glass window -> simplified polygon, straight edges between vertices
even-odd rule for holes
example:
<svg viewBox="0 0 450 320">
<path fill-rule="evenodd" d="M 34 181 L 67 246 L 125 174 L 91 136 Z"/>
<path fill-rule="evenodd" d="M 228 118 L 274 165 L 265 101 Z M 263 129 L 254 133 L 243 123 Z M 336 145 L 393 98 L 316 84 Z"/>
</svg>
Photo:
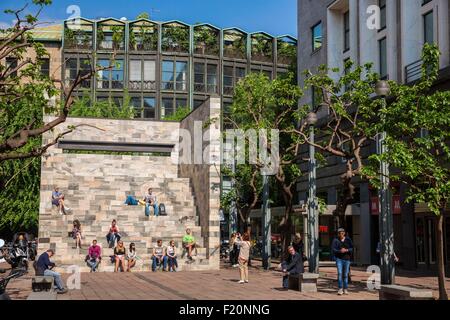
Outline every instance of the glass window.
<svg viewBox="0 0 450 320">
<path fill-rule="evenodd" d="M 200 92 L 204 92 L 205 90 L 205 84 L 204 86 L 205 80 L 205 65 L 202 63 L 195 63 L 194 68 L 194 76 L 195 90 L 193 91 Z"/>
<path fill-rule="evenodd" d="M 344 15 L 344 51 L 348 51 L 350 48 L 350 14 L 348 10 Z"/>
<path fill-rule="evenodd" d="M 174 110 L 173 102 L 174 104 L 173 98 L 162 98 L 161 105 L 161 118 L 165 118 L 166 117 L 173 114 Z"/>
<path fill-rule="evenodd" d="M 424 43 L 433 44 L 434 42 L 434 24 L 433 11 L 430 11 L 430 12 L 426 14 L 423 16 L 424 24 Z"/>
<path fill-rule="evenodd" d="M 140 97 L 131 97 L 130 100 L 130 105 L 134 107 L 135 109 L 135 118 L 142 118 L 142 114 L 141 99 Z"/>
<path fill-rule="evenodd" d="M 380 27 L 381 29 L 385 29 L 387 25 L 386 12 L 386 0 L 379 0 L 380 14 Z"/>
<path fill-rule="evenodd" d="M 186 91 L 187 85 L 187 62 L 176 62 L 176 90 L 179 91 Z"/>
<path fill-rule="evenodd" d="M 173 90 L 174 88 L 173 84 L 174 78 L 174 62 L 172 61 L 163 61 L 162 68 L 162 89 L 165 90 Z"/>
<path fill-rule="evenodd" d="M 312 28 L 312 50 L 315 51 L 321 48 L 322 46 L 322 22 L 320 22 Z"/>
<path fill-rule="evenodd" d="M 115 60 L 111 72 L 111 88 L 114 89 L 122 89 L 123 87 L 124 74 L 122 73 L 124 72 L 123 67 L 123 60 Z"/>
<path fill-rule="evenodd" d="M 237 67 L 236 66 L 235 76 L 236 80 L 235 83 L 237 83 L 239 79 L 244 78 L 246 74 L 246 70 L 245 68 Z"/>
<path fill-rule="evenodd" d="M 386 38 L 382 38 L 384 39 L 379 40 L 379 55 L 380 71 L 380 75 L 381 79 L 387 79 L 388 75 L 387 64 L 387 43 Z"/>
<path fill-rule="evenodd" d="M 218 90 L 216 89 L 218 88 L 217 83 L 217 65 L 209 64 L 207 66 L 207 92 L 210 93 L 217 93 Z"/>
<path fill-rule="evenodd" d="M 152 82 L 156 81 L 156 62 L 152 60 L 144 60 L 144 74 L 143 78 L 145 82 L 149 81 Z"/>
<path fill-rule="evenodd" d="M 75 80 L 77 75 L 77 59 L 75 58 L 70 58 L 66 60 L 65 67 L 65 79 L 67 83 L 69 83 Z M 101 71 L 99 71 L 99 75 Z"/>
<path fill-rule="evenodd" d="M 129 63 L 130 69 L 129 73 L 130 71 L 129 80 L 132 81 L 141 81 L 142 78 L 141 77 L 142 64 L 141 60 L 130 60 L 130 65 Z"/>
<path fill-rule="evenodd" d="M 155 117 L 156 101 L 154 97 L 144 97 L 143 102 L 143 118 L 148 119 L 154 119 Z"/>
<path fill-rule="evenodd" d="M 227 86 L 233 86 L 233 67 L 228 66 L 224 66 L 224 85 Z"/>
<path fill-rule="evenodd" d="M 48 77 L 50 76 L 50 60 L 47 58 L 43 58 L 39 60 L 40 64 L 40 70 L 42 75 Z"/>
<path fill-rule="evenodd" d="M 105 70 L 100 70 L 98 71 L 98 75 L 97 88 L 102 89 L 109 89 L 109 83 L 110 75 L 111 71 L 108 69 L 103 69 Z M 98 60 L 97 64 L 102 68 L 107 68 L 110 64 L 109 60 Z"/>
</svg>

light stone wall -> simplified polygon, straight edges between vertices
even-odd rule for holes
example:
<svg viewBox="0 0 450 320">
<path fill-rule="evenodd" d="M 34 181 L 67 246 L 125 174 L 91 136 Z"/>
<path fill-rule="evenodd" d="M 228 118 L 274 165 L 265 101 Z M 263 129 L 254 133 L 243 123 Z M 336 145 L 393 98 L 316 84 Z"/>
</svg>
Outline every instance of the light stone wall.
<svg viewBox="0 0 450 320">
<path fill-rule="evenodd" d="M 181 240 L 187 228 L 191 228 L 199 246 L 195 263 L 179 262 L 181 270 L 194 270 L 219 269 L 219 211 L 220 177 L 209 165 L 204 166 L 198 176 L 182 175 L 178 164 L 179 154 L 179 135 L 180 123 L 173 122 L 77 118 L 70 118 L 52 132 L 45 133 L 43 143 L 51 141 L 60 133 L 73 126 L 79 126 L 76 131 L 64 137 L 63 140 L 72 141 L 172 144 L 174 148 L 170 157 L 65 153 L 56 145 L 51 147 L 42 159 L 41 177 L 39 233 L 39 253 L 51 247 L 57 251 L 55 259 L 58 265 L 65 266 L 76 264 L 85 269 L 84 257 L 86 253 L 72 247 L 74 242 L 68 235 L 72 228 L 72 223 L 76 218 L 81 222 L 85 245 L 96 238 L 104 249 L 103 257 L 110 254 L 105 237 L 112 219 L 116 219 L 123 234 L 125 245 L 134 242 L 142 259 L 139 270 L 144 271 L 149 270 L 151 251 L 157 239 L 162 239 L 165 246 L 170 240 L 174 240 L 181 251 Z M 141 199 L 149 187 L 153 188 L 159 202 L 166 205 L 168 216 L 162 217 L 145 217 L 143 206 L 124 206 L 126 195 L 133 195 Z M 61 216 L 51 204 L 51 193 L 57 185 L 65 195 L 67 206 L 73 210 L 69 215 Z M 189 115 L 186 120 L 208 118 L 210 114 L 220 114 L 220 100 L 216 99 L 213 103 L 206 103 Z M 208 187 L 195 189 L 200 177 L 208 181 Z M 219 128 L 214 126 L 209 136 L 220 136 Z M 212 149 L 210 153 L 220 156 L 220 146 Z M 103 271 L 112 271 L 111 266 L 106 262 Z M 217 190 L 210 190 L 209 186 L 217 184 Z M 51 121 L 52 117 L 45 117 L 44 122 Z M 217 249 L 217 255 L 211 250 Z"/>
<path fill-rule="evenodd" d="M 219 217 L 220 201 L 220 150 L 221 146 L 220 139 L 220 98 L 211 98 L 195 110 L 185 119 L 181 123 L 180 128 L 187 131 L 193 137 L 190 149 L 192 154 L 199 150 L 200 145 L 203 157 L 203 164 L 180 164 L 180 176 L 190 178 L 196 199 L 198 213 L 203 236 L 207 250 L 207 257 L 214 257 L 217 264 L 219 263 L 220 237 L 220 221 Z M 194 156 L 193 161 L 197 160 Z"/>
</svg>

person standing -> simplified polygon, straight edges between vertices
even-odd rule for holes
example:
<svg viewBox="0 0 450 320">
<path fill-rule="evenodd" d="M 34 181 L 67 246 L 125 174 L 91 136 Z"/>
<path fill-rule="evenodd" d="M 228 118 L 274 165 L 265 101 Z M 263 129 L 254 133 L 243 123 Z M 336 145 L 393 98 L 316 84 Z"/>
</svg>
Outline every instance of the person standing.
<svg viewBox="0 0 450 320">
<path fill-rule="evenodd" d="M 80 220 L 74 220 L 73 223 L 72 236 L 75 241 L 76 247 L 76 249 L 79 248 L 81 249 L 82 244 L 81 243 L 82 236 L 81 231 L 81 223 L 78 221 Z"/>
<path fill-rule="evenodd" d="M 287 259 L 281 263 L 281 267 L 283 274 L 283 281 L 282 279 L 283 290 L 288 290 L 289 282 L 289 275 L 294 275 L 298 276 L 300 274 L 304 272 L 303 258 L 301 252 L 296 251 L 294 246 L 289 246 L 288 251 L 289 255 Z"/>
<path fill-rule="evenodd" d="M 101 261 L 101 247 L 97 244 L 97 240 L 93 240 L 91 246 L 89 247 L 87 259 L 86 261 L 88 265 L 91 269 L 91 272 L 96 272 L 99 264 Z"/>
<path fill-rule="evenodd" d="M 335 258 L 337 268 L 338 278 L 338 295 L 348 294 L 348 286 L 350 266 L 352 258 L 353 248 L 353 244 L 351 239 L 346 236 L 346 231 L 342 228 L 338 228 L 338 236 L 333 240 L 332 245 L 332 251 Z"/>
<path fill-rule="evenodd" d="M 239 250 L 237 242 L 237 235 L 236 233 L 232 233 L 230 240 L 229 249 L 230 247 L 230 265 L 234 268 L 238 267 L 238 262 Z"/>
<path fill-rule="evenodd" d="M 40 255 L 37 261 L 36 266 L 36 275 L 41 275 L 46 276 L 53 277 L 55 286 L 56 286 L 56 293 L 61 294 L 67 293 L 67 289 L 65 289 L 62 281 L 61 276 L 58 272 L 51 270 L 56 266 L 55 263 L 50 261 L 50 259 L 54 254 L 54 250 L 50 249 Z"/>
<path fill-rule="evenodd" d="M 240 278 L 239 283 L 244 284 L 242 283 L 247 283 L 249 282 L 248 277 L 248 264 L 249 260 L 251 243 L 250 242 L 250 235 L 246 232 L 242 237 L 238 236 L 236 240 L 240 248 L 239 252 L 239 256 L 238 258 L 239 264 Z"/>
</svg>

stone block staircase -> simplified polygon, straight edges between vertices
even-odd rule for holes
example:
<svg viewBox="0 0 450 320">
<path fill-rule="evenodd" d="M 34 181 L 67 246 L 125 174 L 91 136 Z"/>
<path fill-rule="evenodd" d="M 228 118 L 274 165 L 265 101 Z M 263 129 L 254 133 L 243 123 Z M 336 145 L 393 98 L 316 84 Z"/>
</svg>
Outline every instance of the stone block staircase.
<svg viewBox="0 0 450 320">
<path fill-rule="evenodd" d="M 120 177 L 114 176 L 114 185 L 112 187 L 105 176 L 93 177 L 89 183 L 89 188 L 82 184 L 78 183 L 79 179 L 69 181 L 68 191 L 61 190 L 66 194 L 66 203 L 73 211 L 67 215 L 60 215 L 56 207 L 47 206 L 40 214 L 39 254 L 51 247 L 57 251 L 53 259 L 57 265 L 57 271 L 67 272 L 67 267 L 75 265 L 79 267 L 81 272 L 90 272 L 84 260 L 89 246 L 94 238 L 102 247 L 102 261 L 99 272 L 114 272 L 114 266 L 110 261 L 109 257 L 113 255 L 113 249 L 109 248 L 106 239 L 107 234 L 112 220 L 116 219 L 127 251 L 130 243 L 134 241 L 139 259 L 133 271 L 151 271 L 151 252 L 158 239 L 163 240 L 163 245 L 167 246 L 170 240 L 174 240 L 177 247 L 179 271 L 198 270 L 208 270 L 208 262 L 196 211 L 195 200 L 189 179 L 176 177 L 172 175 L 159 178 L 155 175 L 143 177 L 124 175 Z M 142 197 L 141 191 L 151 185 L 159 203 L 164 203 L 166 208 L 167 216 L 154 216 L 146 217 L 144 213 L 144 206 L 128 206 L 124 204 L 126 195 L 134 193 L 138 199 Z M 187 256 L 182 257 L 182 241 L 186 228 L 191 229 L 199 247 L 193 262 L 187 260 Z M 74 219 L 80 220 L 83 238 L 83 249 L 75 249 L 75 242 L 70 235 Z"/>
</svg>

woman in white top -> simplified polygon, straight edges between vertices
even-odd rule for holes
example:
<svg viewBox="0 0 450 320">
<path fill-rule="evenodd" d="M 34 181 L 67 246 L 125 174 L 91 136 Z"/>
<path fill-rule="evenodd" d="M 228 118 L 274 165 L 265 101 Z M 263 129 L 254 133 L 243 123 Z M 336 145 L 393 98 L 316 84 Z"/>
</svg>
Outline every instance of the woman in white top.
<svg viewBox="0 0 450 320">
<path fill-rule="evenodd" d="M 176 268 L 178 267 L 177 262 L 177 257 L 175 244 L 174 240 L 171 240 L 166 250 L 166 254 L 168 259 L 169 267 L 169 272 L 176 272 Z"/>
<path fill-rule="evenodd" d="M 131 243 L 129 249 L 128 253 L 126 258 L 128 262 L 127 271 L 128 272 L 130 272 L 132 267 L 133 268 L 136 264 L 136 258 L 137 260 L 135 245 L 134 243 Z"/>
</svg>

